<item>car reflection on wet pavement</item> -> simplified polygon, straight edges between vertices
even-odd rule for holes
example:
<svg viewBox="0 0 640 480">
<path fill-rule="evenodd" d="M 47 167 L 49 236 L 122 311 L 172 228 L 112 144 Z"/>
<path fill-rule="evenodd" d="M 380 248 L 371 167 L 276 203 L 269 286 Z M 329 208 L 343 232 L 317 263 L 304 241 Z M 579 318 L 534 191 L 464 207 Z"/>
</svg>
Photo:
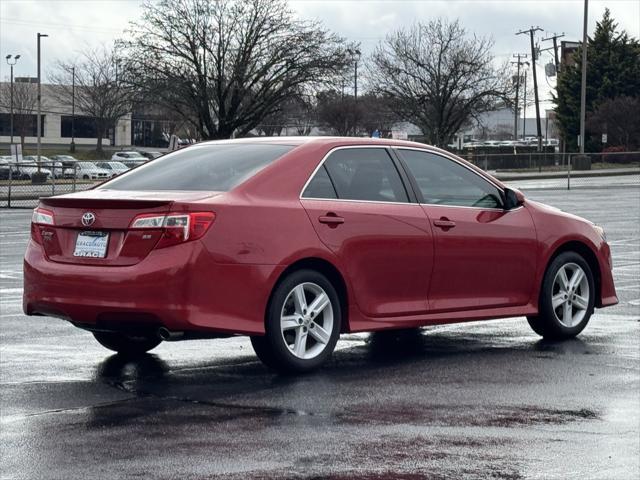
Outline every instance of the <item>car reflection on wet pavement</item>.
<svg viewBox="0 0 640 480">
<path fill-rule="evenodd" d="M 21 255 L 28 237 L 29 211 L 0 211 L 0 305 L 2 309 L 0 339 L 1 422 L 0 427 L 1 477 L 9 479 L 54 478 L 296 478 L 366 479 L 501 478 L 637 478 L 640 473 L 640 321 L 640 280 L 639 221 L 628 221 L 632 202 L 640 200 L 637 188 L 604 198 L 597 207 L 587 201 L 590 190 L 570 192 L 536 191 L 531 196 L 592 219 L 606 228 L 612 245 L 620 306 L 596 312 L 586 330 L 577 339 L 556 343 L 540 340 L 522 319 L 479 322 L 396 332 L 344 335 L 330 364 L 316 373 L 299 376 L 275 375 L 258 362 L 246 338 L 168 343 L 139 358 L 120 357 L 101 348 L 90 335 L 61 321 L 42 317 L 25 317 L 21 311 Z"/>
</svg>

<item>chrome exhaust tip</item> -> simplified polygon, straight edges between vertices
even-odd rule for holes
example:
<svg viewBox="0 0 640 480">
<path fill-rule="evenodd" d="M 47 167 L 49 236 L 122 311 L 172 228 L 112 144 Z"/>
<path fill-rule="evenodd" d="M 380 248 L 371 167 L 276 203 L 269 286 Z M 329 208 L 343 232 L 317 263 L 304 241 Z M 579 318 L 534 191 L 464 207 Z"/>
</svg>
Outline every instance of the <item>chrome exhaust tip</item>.
<svg viewBox="0 0 640 480">
<path fill-rule="evenodd" d="M 165 341 L 177 340 L 184 336 L 184 332 L 180 331 L 171 331 L 164 327 L 160 327 L 157 332 L 158 337 L 162 340 Z"/>
</svg>

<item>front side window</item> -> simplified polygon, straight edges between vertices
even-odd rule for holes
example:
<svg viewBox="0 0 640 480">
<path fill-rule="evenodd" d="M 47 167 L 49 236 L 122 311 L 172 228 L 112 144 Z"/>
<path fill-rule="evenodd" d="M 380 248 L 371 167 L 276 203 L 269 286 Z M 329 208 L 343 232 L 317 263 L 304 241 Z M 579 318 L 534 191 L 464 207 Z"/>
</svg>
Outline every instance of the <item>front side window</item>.
<svg viewBox="0 0 640 480">
<path fill-rule="evenodd" d="M 458 163 L 439 155 L 423 151 L 404 149 L 399 150 L 409 170 L 415 179 L 425 203 L 458 206 L 489 208 L 502 208 L 500 190 L 481 177 Z"/>
<path fill-rule="evenodd" d="M 229 191 L 295 147 L 288 145 L 235 143 L 237 144 L 226 144 L 191 146 L 163 156 L 112 180 L 99 187 L 105 189 L 139 191 Z"/>
<path fill-rule="evenodd" d="M 327 183 L 322 178 L 326 175 L 330 181 L 335 193 L 339 199 L 395 202 L 408 202 L 408 197 L 400 176 L 391 158 L 385 149 L 377 148 L 349 148 L 336 150 L 325 160 L 323 167 L 327 170 L 320 169 L 310 183 L 303 195 L 310 197 L 307 193 L 312 185 L 318 185 L 322 182 Z M 329 196 L 314 197 L 315 198 L 337 198 Z M 331 190 L 326 188 L 327 195 L 331 195 Z"/>
</svg>

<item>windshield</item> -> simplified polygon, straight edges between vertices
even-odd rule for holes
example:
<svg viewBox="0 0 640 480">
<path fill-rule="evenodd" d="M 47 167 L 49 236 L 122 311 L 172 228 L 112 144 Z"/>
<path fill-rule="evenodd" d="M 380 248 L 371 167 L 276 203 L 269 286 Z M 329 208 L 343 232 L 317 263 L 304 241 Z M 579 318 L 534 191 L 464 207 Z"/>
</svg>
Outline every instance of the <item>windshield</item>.
<svg viewBox="0 0 640 480">
<path fill-rule="evenodd" d="M 234 143 L 193 146 L 165 155 L 102 185 L 102 189 L 141 191 L 169 190 L 178 191 L 228 191 L 254 175 L 264 167 L 295 147 L 287 145 Z"/>
</svg>

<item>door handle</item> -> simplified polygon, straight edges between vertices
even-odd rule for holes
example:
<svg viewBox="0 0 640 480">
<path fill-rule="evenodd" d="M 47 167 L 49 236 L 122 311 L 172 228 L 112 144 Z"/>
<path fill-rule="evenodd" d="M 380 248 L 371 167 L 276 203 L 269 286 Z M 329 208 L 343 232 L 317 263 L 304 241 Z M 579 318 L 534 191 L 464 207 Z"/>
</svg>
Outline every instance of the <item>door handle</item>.
<svg viewBox="0 0 640 480">
<path fill-rule="evenodd" d="M 344 217 L 340 217 L 335 214 L 330 212 L 323 216 L 318 217 L 318 221 L 321 223 L 336 226 L 345 222 Z"/>
<path fill-rule="evenodd" d="M 434 226 L 441 228 L 446 231 L 447 230 L 456 226 L 456 222 L 452 221 L 445 217 L 441 217 L 440 219 L 436 220 L 433 221 Z"/>
</svg>

